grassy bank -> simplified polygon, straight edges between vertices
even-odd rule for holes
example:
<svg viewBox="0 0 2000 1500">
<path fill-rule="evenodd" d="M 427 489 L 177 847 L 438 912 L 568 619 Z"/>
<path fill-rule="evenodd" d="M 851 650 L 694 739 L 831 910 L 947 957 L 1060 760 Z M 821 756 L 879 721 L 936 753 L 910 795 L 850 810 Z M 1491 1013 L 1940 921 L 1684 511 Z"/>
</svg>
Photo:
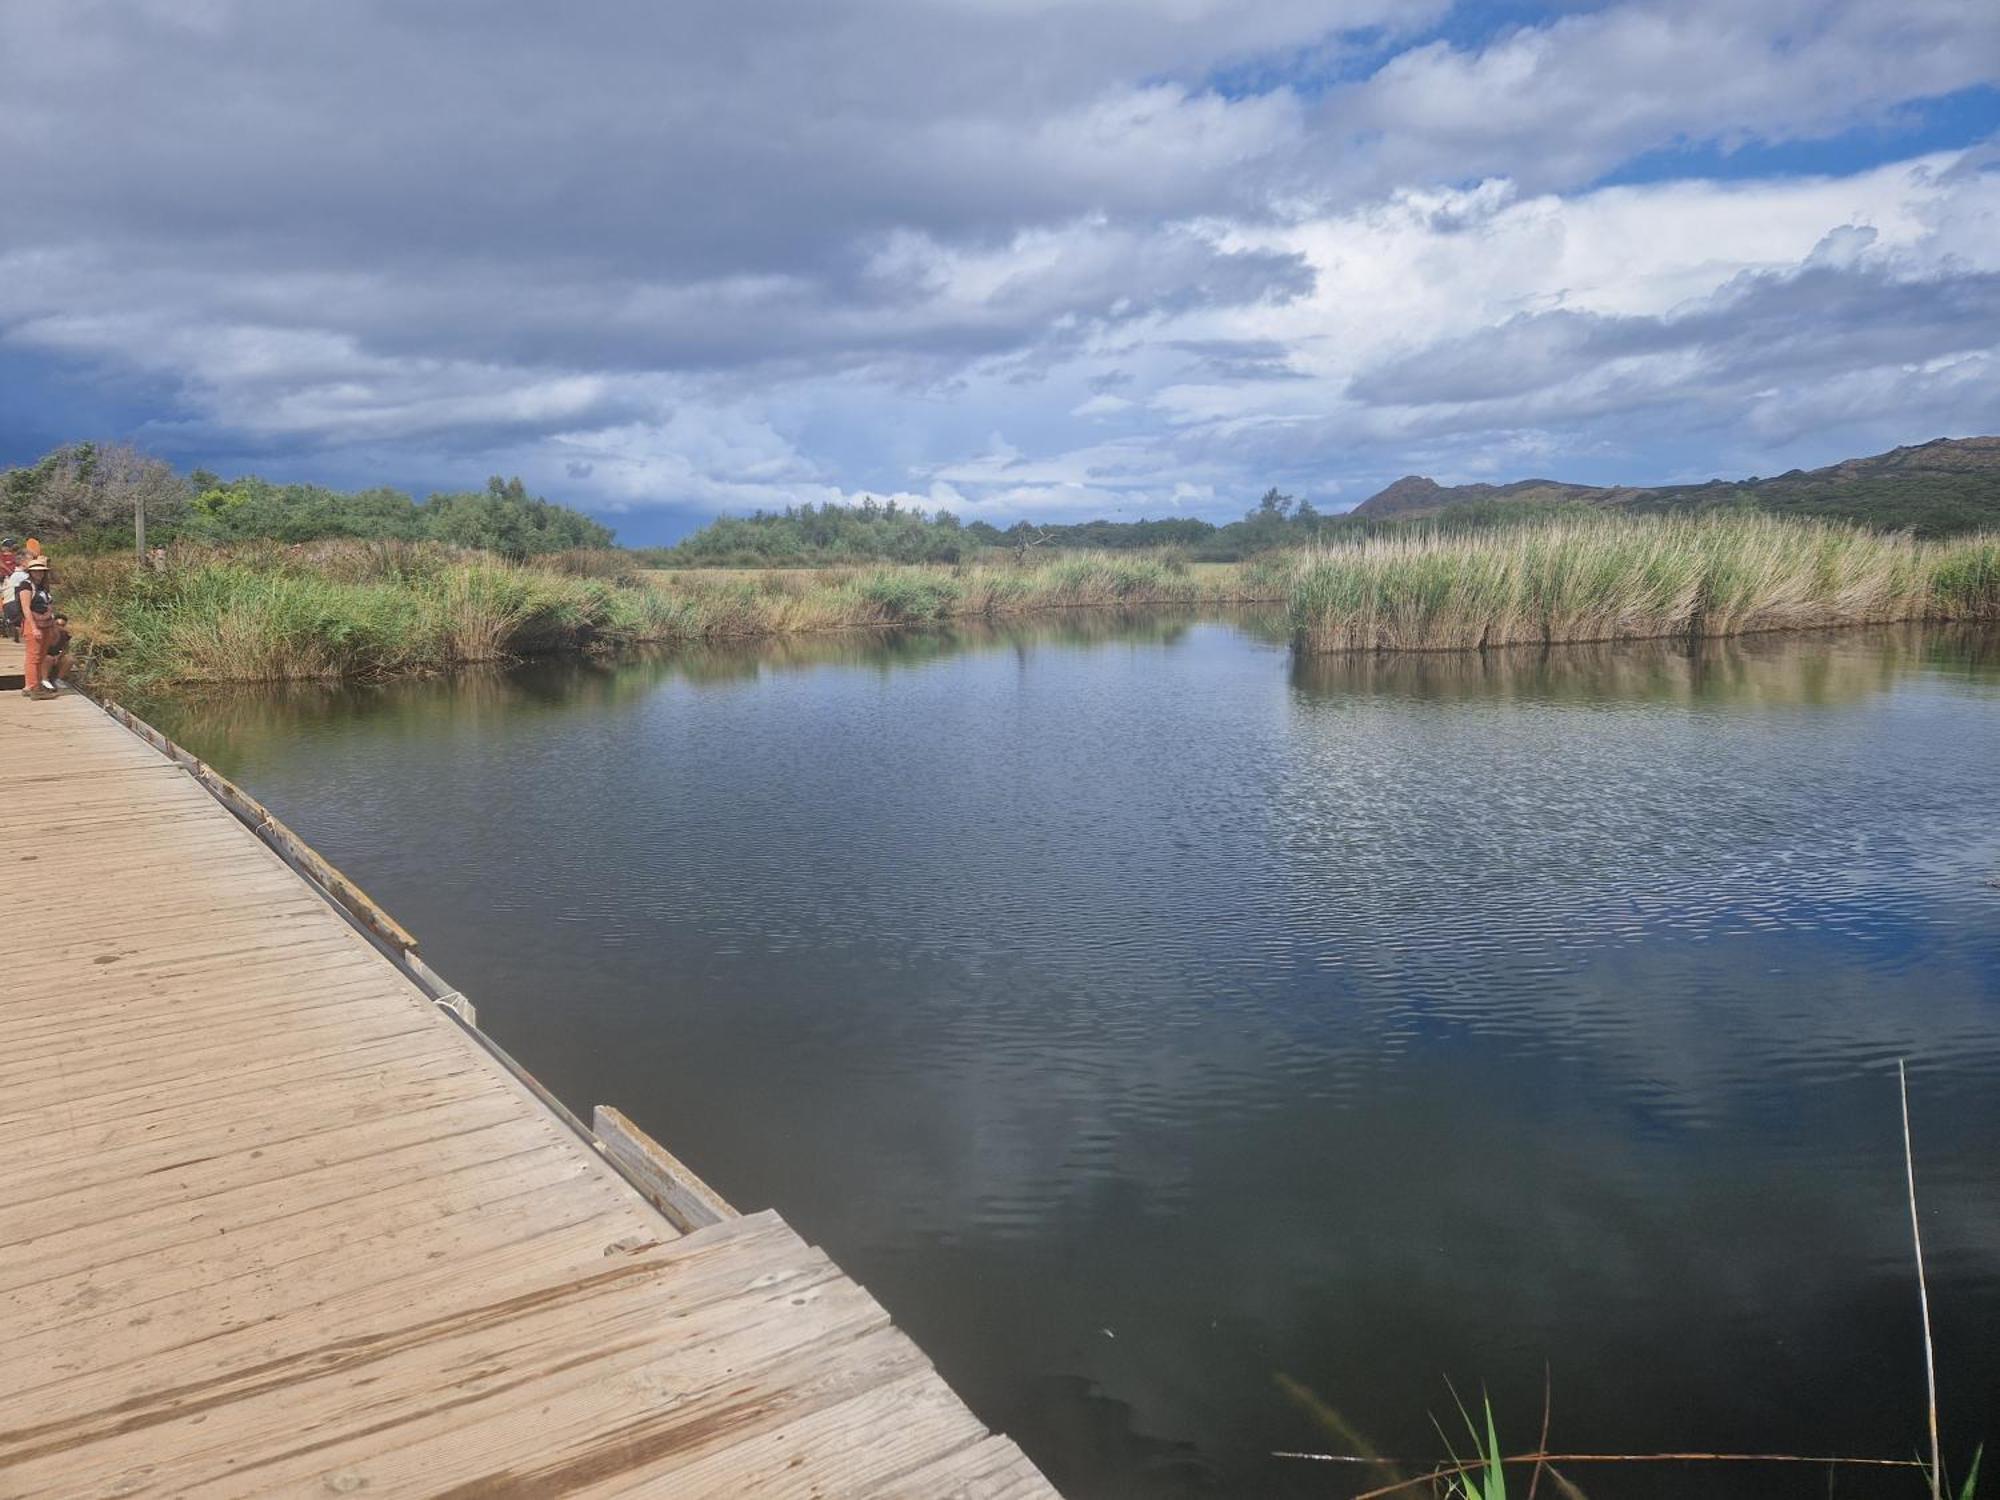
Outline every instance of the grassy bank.
<svg viewBox="0 0 2000 1500">
<path fill-rule="evenodd" d="M 1501 645 L 1736 635 L 1762 631 L 1898 621 L 2000 619 L 2000 538 L 1987 534 L 1931 543 L 1844 527 L 1752 515 L 1566 520 L 1496 532 L 1383 538 L 1319 549 L 1298 561 L 1287 591 L 1293 640 L 1301 653 L 1462 650 Z"/>
<path fill-rule="evenodd" d="M 1170 553 L 1146 555 L 1076 554 L 1032 564 L 917 565 L 804 570 L 661 570 L 646 575 L 657 589 L 709 628 L 701 634 L 750 636 L 959 619 L 993 618 L 1058 608 L 1168 606 L 1283 600 L 1290 570 L 1283 562 L 1245 565 L 1193 564 Z"/>
<path fill-rule="evenodd" d="M 59 592 L 91 670 L 108 685 L 388 678 L 522 656 L 637 644 L 724 641 L 940 621 L 994 619 L 1054 609 L 1285 602 L 1300 653 L 1460 650 L 1486 646 L 1706 636 L 1869 622 L 2000 619 L 2000 537 L 1929 542 L 1757 515 L 1697 518 L 1564 520 L 1494 532 L 1381 537 L 1239 564 L 1192 564 L 1177 554 L 1069 554 L 1037 562 L 799 570 L 641 570 L 623 552 L 581 551 L 523 564 L 430 543 L 350 542 L 181 550 L 157 573 L 122 555 L 58 557 Z"/>
<path fill-rule="evenodd" d="M 58 558 L 60 593 L 93 674 L 114 687 L 197 681 L 238 682 L 394 677 L 522 656 L 651 642 L 713 641 L 956 619 L 991 618 L 1063 607 L 1188 605 L 1283 596 L 1282 568 L 1192 566 L 1174 557 L 1057 557 L 1035 566 L 889 567 L 809 572 L 653 572 L 633 569 L 624 554 L 586 551 L 525 565 L 436 545 L 376 542 L 186 550 L 157 573 L 120 556 Z"/>
</svg>

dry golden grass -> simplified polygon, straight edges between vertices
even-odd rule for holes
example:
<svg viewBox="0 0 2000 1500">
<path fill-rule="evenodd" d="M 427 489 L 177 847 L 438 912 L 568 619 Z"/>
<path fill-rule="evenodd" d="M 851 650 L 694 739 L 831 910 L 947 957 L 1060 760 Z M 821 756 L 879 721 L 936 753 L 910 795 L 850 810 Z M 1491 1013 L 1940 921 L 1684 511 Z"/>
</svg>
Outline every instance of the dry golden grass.
<svg viewBox="0 0 2000 1500">
<path fill-rule="evenodd" d="M 1460 650 L 1519 644 L 1737 635 L 1750 632 L 1910 620 L 2000 618 L 2000 539 L 1979 536 L 1934 542 L 1760 515 L 1713 515 L 1701 517 L 1587 519 L 1460 534 L 1416 533 L 1328 547 L 1298 558 L 1287 589 L 1294 642 L 1302 652 Z"/>
</svg>

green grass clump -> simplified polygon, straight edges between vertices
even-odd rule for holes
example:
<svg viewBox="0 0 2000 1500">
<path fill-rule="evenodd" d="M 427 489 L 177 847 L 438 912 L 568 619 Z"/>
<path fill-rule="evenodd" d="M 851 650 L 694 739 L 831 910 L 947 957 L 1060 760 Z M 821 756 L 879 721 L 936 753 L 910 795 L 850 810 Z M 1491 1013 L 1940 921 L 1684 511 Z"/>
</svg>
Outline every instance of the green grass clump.
<svg viewBox="0 0 2000 1500">
<path fill-rule="evenodd" d="M 1489 1399 L 1484 1406 L 1485 1428 L 1483 1437 L 1467 1415 L 1466 1421 L 1471 1434 L 1477 1459 L 1462 1472 L 1452 1477 L 1446 1493 L 1460 1500 L 1506 1500 L 1507 1486 L 1495 1420 Z"/>
<path fill-rule="evenodd" d="M 1063 558 L 1041 569 L 1034 581 L 1040 594 L 1052 603 L 1077 604 L 1196 602 L 1200 590 L 1183 563 L 1177 568 L 1161 559 L 1100 554 Z"/>
<path fill-rule="evenodd" d="M 511 564 L 484 554 L 366 542 L 311 556 L 283 549 L 249 548 L 219 553 L 186 553 L 161 572 L 98 560 L 62 567 L 63 597 L 95 668 L 116 682 L 252 681 L 388 677 L 589 645 L 598 639 L 635 639 L 661 625 L 653 591 L 540 567 Z M 408 555 L 384 555 L 382 547 L 404 547 Z"/>
<path fill-rule="evenodd" d="M 1932 567 L 1930 579 L 1934 605 L 1939 614 L 1956 619 L 1989 619 L 2000 615 L 2000 537 L 1984 536 L 1970 538 L 1942 549 L 1944 553 Z"/>
<path fill-rule="evenodd" d="M 1930 543 L 1836 525 L 1751 514 L 1718 513 L 1691 517 L 1562 519 L 1500 532 L 1419 532 L 1321 548 L 1292 572 L 1288 597 L 1294 641 L 1302 652 L 1477 649 L 1489 646 L 1734 635 L 1759 631 L 1909 620 L 2000 619 L 2000 540 L 1985 535 Z"/>
<path fill-rule="evenodd" d="M 852 586 L 857 599 L 878 613 L 882 622 L 893 624 L 939 620 L 954 612 L 963 597 L 963 585 L 948 575 L 929 570 L 884 570 L 871 574 Z"/>
<path fill-rule="evenodd" d="M 259 572 L 242 564 L 224 563 L 162 580 L 146 577 L 146 585 L 114 603 L 112 617 L 120 655 L 139 677 L 184 676 L 236 681 L 386 674 L 415 667 L 428 648 L 417 632 L 421 610 L 415 594 L 391 584 L 341 584 L 305 576 Z"/>
</svg>

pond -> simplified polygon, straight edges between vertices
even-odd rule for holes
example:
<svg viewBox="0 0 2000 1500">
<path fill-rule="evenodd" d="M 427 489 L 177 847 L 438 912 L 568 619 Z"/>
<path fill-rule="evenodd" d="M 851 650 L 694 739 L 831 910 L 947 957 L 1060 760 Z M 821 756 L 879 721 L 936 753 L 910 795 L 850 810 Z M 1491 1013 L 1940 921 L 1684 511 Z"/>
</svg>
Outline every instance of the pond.
<svg viewBox="0 0 2000 1500">
<path fill-rule="evenodd" d="M 1070 1497 L 1350 1495 L 1384 1475 L 1271 1456 L 1274 1449 L 1438 1455 L 1434 1416 L 1464 1445 L 1452 1398 L 1489 1394 L 1508 1448 L 1533 1446 L 1550 1389 L 1551 1443 L 1573 1451 L 1741 1450 L 1910 1457 L 1923 1441 L 1923 1355 L 1904 1181 L 1895 1061 L 1906 1057 L 1948 1452 L 2000 1432 L 2000 637 L 1905 630 L 1492 654 L 1295 661 L 1270 621 L 1076 614 L 1011 629 L 829 637 L 359 689 L 211 694 L 140 706 L 160 727 L 244 783 L 421 937 L 429 960 L 476 1001 L 483 1026 L 574 1107 L 616 1103 L 744 1208 L 774 1206 L 876 1294 L 988 1423 L 1013 1434 Z M 1569 1469 L 1590 1496 L 1826 1496 L 1824 1468 L 1631 1469 Z M 1844 1471 L 1832 1494 L 1917 1496 L 1911 1475 Z"/>
</svg>

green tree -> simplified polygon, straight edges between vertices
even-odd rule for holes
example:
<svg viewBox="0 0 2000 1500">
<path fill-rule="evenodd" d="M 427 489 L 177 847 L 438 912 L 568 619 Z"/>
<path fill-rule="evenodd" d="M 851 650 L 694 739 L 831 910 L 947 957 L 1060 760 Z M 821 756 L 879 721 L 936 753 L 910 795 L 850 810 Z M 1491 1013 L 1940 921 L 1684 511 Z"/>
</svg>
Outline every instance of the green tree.
<svg viewBox="0 0 2000 1500">
<path fill-rule="evenodd" d="M 491 550 L 514 558 L 579 548 L 598 548 L 612 546 L 614 532 L 577 511 L 530 495 L 518 477 L 504 481 L 495 476 L 483 492 L 434 493 L 422 508 L 423 533 L 432 539 L 454 545 Z"/>
</svg>

